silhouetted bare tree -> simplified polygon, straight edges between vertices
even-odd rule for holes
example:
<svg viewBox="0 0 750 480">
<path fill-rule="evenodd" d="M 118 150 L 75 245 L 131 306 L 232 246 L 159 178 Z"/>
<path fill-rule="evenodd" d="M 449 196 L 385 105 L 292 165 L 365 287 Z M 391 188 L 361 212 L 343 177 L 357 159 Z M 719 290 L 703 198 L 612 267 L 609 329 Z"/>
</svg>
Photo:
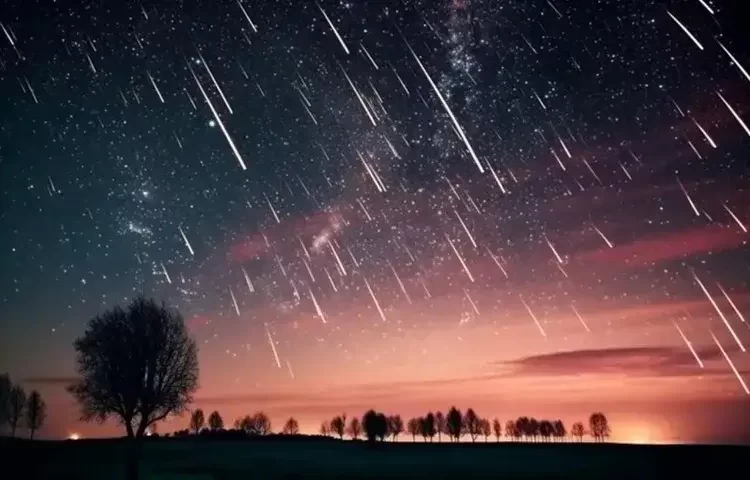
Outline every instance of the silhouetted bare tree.
<svg viewBox="0 0 750 480">
<path fill-rule="evenodd" d="M 532 417 L 529 421 L 528 428 L 529 426 L 529 435 L 532 439 L 535 442 L 540 433 L 540 423 L 536 418 Z"/>
<path fill-rule="evenodd" d="M 446 422 L 448 433 L 453 441 L 459 441 L 460 437 L 464 433 L 463 424 L 463 418 L 461 412 L 455 406 L 451 406 L 446 417 Z"/>
<path fill-rule="evenodd" d="M 513 441 L 517 441 L 521 435 L 519 428 L 517 426 L 517 422 L 513 420 L 507 420 L 505 426 L 505 436 Z"/>
<path fill-rule="evenodd" d="M 224 429 L 224 423 L 222 418 L 218 411 L 213 411 L 208 418 L 208 425 L 211 430 L 215 432 Z"/>
<path fill-rule="evenodd" d="M 29 438 L 33 439 L 34 434 L 43 424 L 46 418 L 46 405 L 38 391 L 32 389 L 32 391 L 28 398 L 25 410 L 25 422 L 30 434 Z"/>
<path fill-rule="evenodd" d="M 189 336 L 182 316 L 177 311 L 140 296 L 131 301 L 126 310 L 117 307 L 98 315 L 89 321 L 85 333 L 74 342 L 78 372 L 82 378 L 67 389 L 81 404 L 82 419 L 103 421 L 112 416 L 117 417 L 125 426 L 129 438 L 142 437 L 148 427 L 172 414 L 179 414 L 186 409 L 197 386 L 198 376 L 197 346 Z"/>
<path fill-rule="evenodd" d="M 493 421 L 492 426 L 493 432 L 496 438 L 496 441 L 499 442 L 502 435 L 502 428 L 501 423 L 497 417 Z"/>
<path fill-rule="evenodd" d="M 347 433 L 352 439 L 357 440 L 362 433 L 362 426 L 360 420 L 355 417 L 350 420 L 347 430 Z"/>
<path fill-rule="evenodd" d="M 388 424 L 388 430 L 390 435 L 393 439 L 395 442 L 398 436 L 398 435 L 404 432 L 404 424 L 402 419 L 400 415 L 392 415 L 387 418 Z"/>
<path fill-rule="evenodd" d="M 416 440 L 416 435 L 421 434 L 421 422 L 419 417 L 415 417 L 408 420 L 407 425 L 407 432 L 412 435 L 414 443 Z"/>
<path fill-rule="evenodd" d="M 329 423 L 324 421 L 325 422 L 322 422 L 320 427 L 319 429 L 319 433 L 324 436 L 329 436 L 330 434 Z"/>
<path fill-rule="evenodd" d="M 297 435 L 299 432 L 299 426 L 298 422 L 294 417 L 290 417 L 285 423 L 281 433 L 291 435 Z"/>
<path fill-rule="evenodd" d="M 543 440 L 549 442 L 550 438 L 553 433 L 553 427 L 552 423 L 548 420 L 541 420 L 539 423 L 539 433 Z"/>
<path fill-rule="evenodd" d="M 435 429 L 436 429 L 439 441 L 440 443 L 442 440 L 442 435 L 446 429 L 446 420 L 444 415 L 441 411 L 435 412 Z"/>
<path fill-rule="evenodd" d="M 517 419 L 515 423 L 515 427 L 518 434 L 518 437 L 522 436 L 526 437 L 527 440 L 531 438 L 530 418 L 523 416 Z"/>
<path fill-rule="evenodd" d="M 469 435 L 473 443 L 476 439 L 481 433 L 481 419 L 475 412 L 471 407 L 466 412 L 466 413 L 463 419 L 463 426 L 465 430 Z"/>
<path fill-rule="evenodd" d="M 263 411 L 256 412 L 251 418 L 249 434 L 254 435 L 269 435 L 272 431 L 272 427 L 270 419 Z"/>
<path fill-rule="evenodd" d="M 571 431 L 571 435 L 576 438 L 577 438 L 579 442 L 582 442 L 583 437 L 585 434 L 585 428 L 582 422 L 575 422 L 572 426 Z"/>
<path fill-rule="evenodd" d="M 26 405 L 26 393 L 20 385 L 13 385 L 10 391 L 9 402 L 8 422 L 11 428 L 12 437 L 15 437 L 16 430 L 19 423 L 23 417 Z"/>
<path fill-rule="evenodd" d="M 346 427 L 346 414 L 342 414 L 342 415 L 334 417 L 330 422 L 330 431 L 334 434 L 338 435 L 342 440 L 345 433 Z"/>
<path fill-rule="evenodd" d="M 553 434 L 555 438 L 559 441 L 563 441 L 567 434 L 563 421 L 558 419 L 552 423 L 553 429 Z"/>
<path fill-rule="evenodd" d="M 424 418 L 424 432 L 432 443 L 434 437 L 437 432 L 436 429 L 436 425 L 435 416 L 432 412 L 428 412 L 428 413 Z"/>
<path fill-rule="evenodd" d="M 370 410 L 364 414 L 361 422 L 368 441 L 375 442 L 377 439 L 384 440 L 388 433 L 388 422 L 386 416 L 373 410 Z"/>
<path fill-rule="evenodd" d="M 10 378 L 7 374 L 2 374 L 0 377 L 0 426 L 5 425 L 9 420 L 9 407 L 10 395 L 12 388 L 12 384 Z"/>
<path fill-rule="evenodd" d="M 480 420 L 480 430 L 485 439 L 485 442 L 487 442 L 489 437 L 492 433 L 492 428 L 491 423 L 488 419 L 484 418 Z"/>
<path fill-rule="evenodd" d="M 608 421 L 605 415 L 599 411 L 591 415 L 589 421 L 589 431 L 593 438 L 598 442 L 603 442 L 610 435 L 611 431 Z"/>
<path fill-rule="evenodd" d="M 199 408 L 192 413 L 190 418 L 189 427 L 192 432 L 197 435 L 204 426 L 205 424 L 205 419 L 204 412 Z"/>
</svg>

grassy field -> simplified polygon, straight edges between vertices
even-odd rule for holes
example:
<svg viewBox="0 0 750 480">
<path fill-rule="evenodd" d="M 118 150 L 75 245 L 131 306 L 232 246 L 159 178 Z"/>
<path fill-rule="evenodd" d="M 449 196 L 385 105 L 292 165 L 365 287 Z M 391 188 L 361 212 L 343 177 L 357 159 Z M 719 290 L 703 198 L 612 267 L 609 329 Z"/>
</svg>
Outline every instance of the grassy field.
<svg viewBox="0 0 750 480">
<path fill-rule="evenodd" d="M 692 472 L 691 477 L 700 473 L 743 472 L 750 454 L 750 448 L 688 445 L 668 446 L 646 446 L 607 444 L 552 444 L 498 443 L 456 444 L 392 443 L 369 445 L 362 442 L 349 442 L 301 437 L 297 439 L 253 439 L 242 441 L 198 438 L 149 440 L 143 444 L 139 463 L 140 479 L 228 480 L 278 478 L 480 478 L 623 478 L 634 479 L 657 478 L 679 478 Z M 5 441 L 0 441 L 2 456 L 9 455 L 3 465 L 13 465 L 18 458 L 20 470 L 5 469 L 2 478 L 99 479 L 124 480 L 127 448 L 124 440 L 89 440 L 54 442 Z"/>
</svg>

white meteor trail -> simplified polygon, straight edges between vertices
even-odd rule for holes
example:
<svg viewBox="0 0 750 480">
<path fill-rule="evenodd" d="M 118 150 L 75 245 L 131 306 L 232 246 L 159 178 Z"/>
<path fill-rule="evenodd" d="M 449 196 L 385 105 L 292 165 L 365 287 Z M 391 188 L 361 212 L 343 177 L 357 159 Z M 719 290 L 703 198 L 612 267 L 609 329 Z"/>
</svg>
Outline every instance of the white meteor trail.
<svg viewBox="0 0 750 480">
<path fill-rule="evenodd" d="M 270 200 L 266 194 L 265 193 L 263 194 L 272 213 L 277 223 L 281 223 L 279 217 Z"/>
<path fill-rule="evenodd" d="M 730 305 L 733 309 L 735 313 L 742 322 L 746 324 L 745 319 L 743 315 L 738 308 L 734 302 L 728 294 L 721 285 L 717 283 L 718 286 L 720 290 Z"/>
<path fill-rule="evenodd" d="M 299 236 L 297 237 L 299 242 L 302 247 L 304 255 L 306 256 L 309 261 L 311 258 L 310 254 L 303 240 L 302 240 Z"/>
<path fill-rule="evenodd" d="M 743 67 L 730 51 L 717 39 L 717 42 L 727 55 L 738 68 L 742 73 L 746 79 L 750 81 L 750 75 L 747 70 Z"/>
<path fill-rule="evenodd" d="M 209 75 L 215 87 L 219 93 L 222 99 L 230 114 L 233 114 L 233 111 L 224 93 L 213 74 L 209 67 L 207 63 L 200 52 L 197 52 L 202 64 Z"/>
<path fill-rule="evenodd" d="M 462 128 L 450 107 L 417 55 L 409 44 L 404 38 L 407 46 L 417 63 L 438 97 L 447 113 L 451 119 L 455 128 L 470 154 L 481 174 L 484 173 L 484 169 Z"/>
<path fill-rule="evenodd" d="M 364 45 L 361 42 L 360 45 L 362 49 L 376 70 L 379 70 L 379 67 Z"/>
<path fill-rule="evenodd" d="M 561 13 L 550 0 L 547 0 L 548 5 L 556 12 L 559 18 L 562 18 L 563 16 Z"/>
<path fill-rule="evenodd" d="M 702 290 L 709 300 L 713 307 L 720 317 L 729 331 L 740 348 L 742 352 L 746 352 L 746 349 L 730 324 L 708 291 L 704 285 L 694 272 L 691 272 L 694 278 Z"/>
<path fill-rule="evenodd" d="M 341 259 L 338 254 L 337 250 L 334 247 L 332 242 L 328 242 L 328 245 L 337 262 L 339 268 L 342 273 L 342 276 L 346 276 L 347 272 Z"/>
<path fill-rule="evenodd" d="M 326 267 L 324 267 L 324 270 L 331 285 L 334 292 L 338 292 L 338 289 L 332 277 Z"/>
<path fill-rule="evenodd" d="M 704 8 L 712 15 L 715 13 L 713 9 L 707 4 L 705 0 L 699 0 L 699 1 Z"/>
<path fill-rule="evenodd" d="M 266 323 L 265 328 L 268 340 L 272 350 L 276 363 L 278 368 L 281 368 L 281 365 L 279 357 L 276 349 L 275 344 L 267 324 Z"/>
<path fill-rule="evenodd" d="M 397 272 L 389 260 L 387 262 L 395 277 L 405 298 L 409 304 L 413 303 L 402 281 Z"/>
<path fill-rule="evenodd" d="M 245 281 L 249 291 L 252 293 L 255 291 L 254 287 L 248 274 L 244 267 L 242 267 L 242 270 Z"/>
<path fill-rule="evenodd" d="M 533 93 L 540 104 L 545 111 L 547 110 L 547 108 L 540 96 L 538 95 L 536 91 L 532 90 Z"/>
<path fill-rule="evenodd" d="M 327 14 L 321 6 L 318 3 L 317 5 L 336 37 L 346 53 L 349 54 L 350 52 L 335 26 Z"/>
<path fill-rule="evenodd" d="M 694 357 L 698 364 L 701 369 L 704 368 L 704 365 L 691 343 L 685 335 L 677 323 L 677 322 L 673 320 L 673 323 L 684 342 Z"/>
<path fill-rule="evenodd" d="M 700 213 L 685 187 L 684 186 L 681 181 L 677 177 L 677 181 L 680 187 L 680 188 L 687 199 L 696 216 L 700 216 Z"/>
<path fill-rule="evenodd" d="M 230 286 L 229 290 L 231 298 L 235 311 L 238 316 L 241 316 L 237 301 L 233 291 L 231 287 Z"/>
<path fill-rule="evenodd" d="M 627 177 L 628 179 L 632 181 L 633 180 L 631 175 L 622 162 L 618 162 L 620 167 Z"/>
<path fill-rule="evenodd" d="M 364 281 L 367 288 L 370 294 L 374 304 L 380 315 L 383 322 L 387 321 L 383 311 L 369 283 L 365 277 L 363 276 Z"/>
<path fill-rule="evenodd" d="M 354 92 L 363 109 L 364 109 L 373 126 L 377 126 L 376 122 L 370 111 L 358 90 L 344 69 L 343 66 L 339 65 L 347 80 L 350 86 Z"/>
<path fill-rule="evenodd" d="M 480 315 L 480 313 L 475 303 L 466 289 L 463 289 L 465 294 L 466 299 L 468 300 L 472 308 L 476 315 Z"/>
<path fill-rule="evenodd" d="M 192 68 L 188 62 L 188 67 L 192 75 L 213 115 L 216 122 L 219 126 L 239 163 L 242 170 L 246 170 L 247 168 L 240 154 L 227 130 L 213 105 L 199 80 Z"/>
<path fill-rule="evenodd" d="M 566 167 L 565 166 L 558 155 L 554 149 L 550 149 L 554 157 L 563 171 L 566 171 Z"/>
<path fill-rule="evenodd" d="M 578 311 L 574 304 L 570 304 L 573 311 L 588 333 L 590 330 L 588 326 L 581 315 Z"/>
<path fill-rule="evenodd" d="M 460 262 L 466 274 L 472 283 L 474 282 L 474 278 L 469 270 L 467 265 L 452 241 L 449 236 L 445 233 L 445 237 L 448 242 L 453 250 L 456 256 Z"/>
<path fill-rule="evenodd" d="M 311 289 L 308 287 L 310 297 L 314 305 L 317 314 L 323 323 L 326 324 L 327 322 L 325 316 L 316 299 Z"/>
<path fill-rule="evenodd" d="M 614 246 L 610 240 L 600 231 L 597 226 L 592 224 L 593 228 L 605 242 L 608 246 L 609 248 L 613 248 Z"/>
<path fill-rule="evenodd" d="M 681 22 L 671 13 L 667 10 L 668 15 L 672 18 L 677 25 L 681 28 L 696 45 L 701 51 L 705 49 L 695 36 L 689 31 L 685 25 Z"/>
<path fill-rule="evenodd" d="M 288 360 L 286 360 L 286 362 L 287 368 L 291 378 L 294 379 L 296 379 L 295 378 L 290 361 Z"/>
<path fill-rule="evenodd" d="M 550 249 L 551 249 L 559 264 L 564 264 L 564 261 L 546 235 L 546 234 L 543 233 L 543 237 L 545 241 L 548 245 Z"/>
<path fill-rule="evenodd" d="M 547 335 L 541 324 L 534 313 L 521 295 L 519 295 L 519 298 L 522 303 L 530 315 L 543 336 L 543 337 L 547 338 Z"/>
<path fill-rule="evenodd" d="M 566 154 L 568 158 L 572 158 L 572 156 L 568 148 L 562 138 L 558 135 L 557 136 L 558 140 Z"/>
<path fill-rule="evenodd" d="M 728 207 L 725 202 L 723 205 L 724 207 L 730 215 L 735 221 L 744 233 L 747 233 L 748 231 L 746 227 L 743 223 L 729 207 Z"/>
<path fill-rule="evenodd" d="M 241 9 L 246 19 L 255 33 L 259 32 L 256 26 L 252 21 L 249 16 L 246 10 L 242 4 L 240 0 L 237 0 L 237 4 Z"/>
<path fill-rule="evenodd" d="M 473 236 L 469 230 L 467 226 L 460 215 L 459 214 L 454 207 L 454 212 L 459 221 L 470 240 L 475 249 L 476 247 L 477 249 L 477 244 Z"/>
<path fill-rule="evenodd" d="M 150 72 L 147 71 L 147 75 L 151 83 L 161 102 L 161 103 L 165 103 L 165 100 L 160 91 L 153 77 Z"/>
<path fill-rule="evenodd" d="M 166 279 L 169 284 L 172 284 L 171 277 L 170 277 L 164 264 L 162 263 L 161 262 L 162 271 L 165 276 Z"/>
<path fill-rule="evenodd" d="M 717 148 L 717 145 L 708 133 L 695 119 L 691 118 L 691 119 L 698 129 L 700 130 L 704 137 L 707 141 L 713 148 Z"/>
<path fill-rule="evenodd" d="M 745 123 L 739 115 L 734 109 L 718 91 L 717 94 L 725 105 L 727 107 L 738 122 L 742 126 L 746 133 L 750 136 L 750 129 Z"/>
<path fill-rule="evenodd" d="M 398 73 L 392 65 L 391 64 L 391 68 L 402 88 L 408 96 L 410 96 L 410 92 Z"/>
<path fill-rule="evenodd" d="M 734 364 L 712 331 L 711 330 L 711 335 L 714 341 L 726 360 L 742 387 L 746 394 L 750 395 L 750 390 L 746 384 L 744 380 L 736 368 Z"/>
<path fill-rule="evenodd" d="M 183 239 L 185 244 L 189 251 L 192 256 L 195 256 L 194 251 L 189 241 L 188 240 L 186 235 L 184 231 L 181 226 L 178 226 L 179 231 Z"/>
<path fill-rule="evenodd" d="M 484 247 L 487 252 L 491 257 L 494 262 L 498 267 L 507 279 L 508 275 L 505 269 L 502 265 L 499 260 L 489 249 L 490 248 Z"/>
<path fill-rule="evenodd" d="M 357 198 L 356 200 L 364 213 L 368 220 L 368 221 L 372 221 L 372 217 L 370 215 L 361 199 Z"/>
<path fill-rule="evenodd" d="M 502 193 L 506 195 L 507 192 L 501 180 L 494 169 L 489 162 L 489 160 L 486 160 L 487 166 L 491 173 L 498 186 L 500 187 Z"/>
</svg>

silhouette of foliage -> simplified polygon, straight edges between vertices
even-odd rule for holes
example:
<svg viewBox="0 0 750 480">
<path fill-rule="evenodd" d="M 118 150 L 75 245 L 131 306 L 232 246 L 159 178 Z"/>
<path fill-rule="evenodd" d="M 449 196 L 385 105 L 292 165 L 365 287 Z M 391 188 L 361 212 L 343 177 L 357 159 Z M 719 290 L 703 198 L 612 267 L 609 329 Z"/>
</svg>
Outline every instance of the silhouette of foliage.
<svg viewBox="0 0 750 480">
<path fill-rule="evenodd" d="M 505 436 L 513 441 L 517 441 L 521 436 L 521 432 L 517 426 L 517 422 L 513 420 L 507 420 L 505 426 Z"/>
<path fill-rule="evenodd" d="M 582 422 L 576 422 L 572 425 L 571 430 L 571 435 L 576 438 L 577 438 L 579 442 L 581 442 L 585 433 L 585 428 Z"/>
<path fill-rule="evenodd" d="M 424 417 L 423 424 L 423 432 L 426 437 L 430 439 L 431 443 L 436 433 L 436 425 L 435 416 L 431 411 Z"/>
<path fill-rule="evenodd" d="M 26 405 L 26 393 L 20 385 L 13 385 L 10 391 L 9 400 L 9 418 L 8 422 L 11 428 L 12 437 L 15 437 L 16 430 L 19 423 L 23 417 Z"/>
<path fill-rule="evenodd" d="M 89 321 L 85 333 L 74 342 L 78 372 L 82 378 L 67 388 L 81 405 L 82 419 L 103 421 L 114 416 L 125 425 L 128 437 L 142 437 L 149 426 L 173 414 L 179 414 L 186 410 L 197 387 L 198 375 L 197 345 L 189 336 L 182 316 L 176 311 L 140 296 L 131 301 L 126 310 L 117 307 L 98 315 Z"/>
<path fill-rule="evenodd" d="M 331 435 L 330 434 L 330 430 L 328 422 L 322 422 L 320 426 L 319 431 L 320 435 L 327 436 Z"/>
<path fill-rule="evenodd" d="M 339 436 L 340 439 L 342 439 L 345 433 L 346 427 L 346 414 L 341 414 L 343 415 L 335 416 L 330 422 L 330 431 L 335 434 Z"/>
<path fill-rule="evenodd" d="M 488 419 L 484 418 L 480 420 L 480 430 L 485 439 L 485 442 L 487 442 L 489 437 L 492 433 L 492 427 L 491 423 Z"/>
<path fill-rule="evenodd" d="M 208 418 L 208 425 L 211 430 L 215 432 L 224 429 L 224 423 L 222 418 L 218 411 L 213 411 Z"/>
<path fill-rule="evenodd" d="M 299 426 L 298 422 L 294 417 L 290 417 L 286 422 L 281 432 L 288 435 L 295 435 L 299 434 Z"/>
<path fill-rule="evenodd" d="M 539 423 L 539 431 L 540 435 L 544 441 L 549 441 L 553 433 L 553 427 L 552 423 L 548 420 L 541 420 Z"/>
<path fill-rule="evenodd" d="M 500 420 L 497 418 L 495 418 L 492 423 L 492 429 L 497 442 L 499 442 L 501 437 L 502 437 L 502 428 Z"/>
<path fill-rule="evenodd" d="M 263 412 L 259 411 L 252 416 L 250 420 L 250 427 L 248 433 L 252 435 L 269 435 L 272 431 L 272 427 L 270 418 Z"/>
<path fill-rule="evenodd" d="M 443 441 L 442 440 L 442 435 L 446 430 L 446 420 L 444 415 L 441 411 L 435 412 L 435 428 L 437 432 L 439 442 Z"/>
<path fill-rule="evenodd" d="M 469 408 L 464 416 L 463 421 L 463 428 L 469 435 L 472 441 L 475 442 L 477 437 L 481 434 L 481 419 L 475 412 L 472 408 Z"/>
<path fill-rule="evenodd" d="M 407 425 L 407 432 L 412 435 L 414 443 L 416 440 L 416 436 L 421 434 L 421 423 L 420 418 L 416 417 L 408 420 Z"/>
<path fill-rule="evenodd" d="M 197 435 L 204 426 L 205 422 L 204 412 L 199 408 L 192 413 L 190 418 L 189 427 L 193 434 Z"/>
<path fill-rule="evenodd" d="M 446 421 L 448 433 L 453 441 L 459 441 L 460 437 L 464 433 L 463 422 L 463 418 L 461 412 L 453 405 L 449 410 L 449 411 L 446 417 Z"/>
<path fill-rule="evenodd" d="M 10 396 L 12 385 L 10 378 L 7 374 L 2 374 L 0 377 L 0 426 L 5 425 L 9 420 Z"/>
<path fill-rule="evenodd" d="M 567 432 L 564 423 L 560 420 L 555 420 L 552 424 L 554 437 L 559 441 L 564 440 L 567 435 Z"/>
<path fill-rule="evenodd" d="M 347 433 L 352 439 L 357 440 L 362 433 L 362 426 L 360 420 L 355 417 L 350 420 L 347 430 Z"/>
<path fill-rule="evenodd" d="M 532 441 L 536 441 L 537 438 L 540 434 L 540 422 L 535 418 L 533 417 L 529 419 L 528 430 L 529 428 L 528 435 L 531 437 Z"/>
<path fill-rule="evenodd" d="M 592 413 L 589 419 L 589 430 L 593 438 L 598 442 L 603 442 L 608 438 L 611 432 L 606 416 L 600 412 Z"/>
<path fill-rule="evenodd" d="M 368 441 L 373 442 L 379 439 L 382 441 L 388 435 L 388 422 L 386 416 L 373 410 L 369 410 L 363 417 L 361 422 Z"/>
<path fill-rule="evenodd" d="M 29 430 L 30 437 L 28 438 L 33 439 L 35 432 L 43 425 L 46 418 L 46 405 L 38 391 L 33 390 L 29 396 L 26 404 L 25 413 L 26 426 Z"/>
<path fill-rule="evenodd" d="M 404 424 L 402 419 L 400 415 L 392 415 L 387 418 L 388 426 L 388 431 L 393 440 L 396 441 L 398 435 L 404 432 Z"/>
<path fill-rule="evenodd" d="M 528 417 L 522 416 L 517 419 L 515 423 L 515 428 L 518 433 L 518 437 L 525 436 L 527 440 L 531 438 L 530 420 Z"/>
</svg>

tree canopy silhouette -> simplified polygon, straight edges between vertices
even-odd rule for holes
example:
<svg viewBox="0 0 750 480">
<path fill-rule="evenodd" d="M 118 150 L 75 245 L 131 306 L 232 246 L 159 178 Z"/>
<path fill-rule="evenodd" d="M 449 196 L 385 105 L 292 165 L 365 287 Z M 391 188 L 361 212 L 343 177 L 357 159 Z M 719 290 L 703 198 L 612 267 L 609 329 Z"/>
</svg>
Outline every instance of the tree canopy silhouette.
<svg viewBox="0 0 750 480">
<path fill-rule="evenodd" d="M 11 383 L 10 378 L 7 374 L 2 374 L 0 377 L 0 426 L 1 426 L 7 423 L 9 419 L 9 408 L 10 394 L 12 387 Z"/>
<path fill-rule="evenodd" d="M 218 431 L 224 429 L 224 423 L 222 418 L 218 411 L 213 411 L 208 418 L 208 422 L 209 428 L 213 431 Z"/>
<path fill-rule="evenodd" d="M 446 417 L 446 426 L 448 433 L 453 441 L 457 441 L 459 440 L 464 431 L 463 426 L 463 418 L 461 412 L 453 405 L 449 410 L 449 411 Z"/>
<path fill-rule="evenodd" d="M 388 433 L 388 421 L 386 417 L 383 413 L 379 413 L 372 410 L 370 410 L 364 414 L 361 423 L 368 441 L 373 442 L 377 440 L 384 440 Z"/>
<path fill-rule="evenodd" d="M 25 410 L 25 422 L 29 432 L 29 438 L 33 439 L 35 432 L 43 425 L 46 418 L 46 405 L 38 391 L 33 390 L 28 398 Z"/>
<path fill-rule="evenodd" d="M 204 426 L 205 424 L 205 418 L 203 410 L 199 408 L 192 413 L 190 418 L 190 422 L 189 426 L 193 433 L 197 435 Z"/>
<path fill-rule="evenodd" d="M 577 438 L 579 442 L 581 442 L 585 433 L 585 429 L 583 423 L 581 422 L 576 422 L 572 425 L 571 430 L 571 435 L 576 438 Z"/>
<path fill-rule="evenodd" d="M 23 417 L 26 404 L 26 393 L 20 385 L 13 385 L 10 391 L 9 399 L 8 422 L 11 428 L 12 436 L 14 437 L 19 423 Z"/>
<path fill-rule="evenodd" d="M 435 412 L 435 426 L 437 433 L 438 437 L 438 441 L 441 442 L 442 440 L 442 435 L 446 430 L 446 422 L 445 415 L 441 411 Z"/>
<path fill-rule="evenodd" d="M 294 417 L 290 417 L 286 422 L 281 432 L 288 435 L 297 435 L 299 432 L 299 426 L 298 422 Z"/>
<path fill-rule="evenodd" d="M 388 432 L 392 437 L 395 442 L 398 436 L 398 435 L 404 432 L 404 424 L 402 419 L 400 415 L 392 415 L 387 418 L 388 428 Z"/>
<path fill-rule="evenodd" d="M 182 316 L 177 311 L 139 295 L 124 309 L 117 307 L 98 315 L 89 321 L 85 333 L 74 342 L 78 372 L 82 378 L 68 387 L 68 391 L 77 399 L 81 407 L 82 419 L 87 421 L 96 420 L 102 422 L 113 416 L 125 425 L 128 437 L 142 437 L 150 425 L 171 415 L 183 413 L 191 401 L 198 382 L 197 346 L 188 333 Z"/>
<path fill-rule="evenodd" d="M 350 420 L 347 430 L 347 434 L 354 440 L 358 439 L 362 432 L 362 426 L 360 420 L 355 417 Z"/>
<path fill-rule="evenodd" d="M 341 414 L 343 415 L 335 416 L 330 422 L 329 427 L 331 432 L 337 435 L 341 438 L 344 436 L 346 428 L 346 418 L 347 418 L 346 414 Z"/>
<path fill-rule="evenodd" d="M 421 423 L 420 418 L 414 418 L 408 419 L 407 426 L 407 432 L 412 435 L 414 443 L 416 440 L 416 435 L 421 434 Z"/>
<path fill-rule="evenodd" d="M 606 416 L 600 412 L 592 413 L 589 420 L 589 428 L 591 436 L 598 442 L 603 442 L 610 435 L 611 431 Z"/>
<path fill-rule="evenodd" d="M 473 443 L 482 432 L 482 427 L 480 418 L 475 412 L 472 408 L 469 408 L 466 413 L 463 420 L 463 426 L 465 430 L 469 435 Z"/>
</svg>

